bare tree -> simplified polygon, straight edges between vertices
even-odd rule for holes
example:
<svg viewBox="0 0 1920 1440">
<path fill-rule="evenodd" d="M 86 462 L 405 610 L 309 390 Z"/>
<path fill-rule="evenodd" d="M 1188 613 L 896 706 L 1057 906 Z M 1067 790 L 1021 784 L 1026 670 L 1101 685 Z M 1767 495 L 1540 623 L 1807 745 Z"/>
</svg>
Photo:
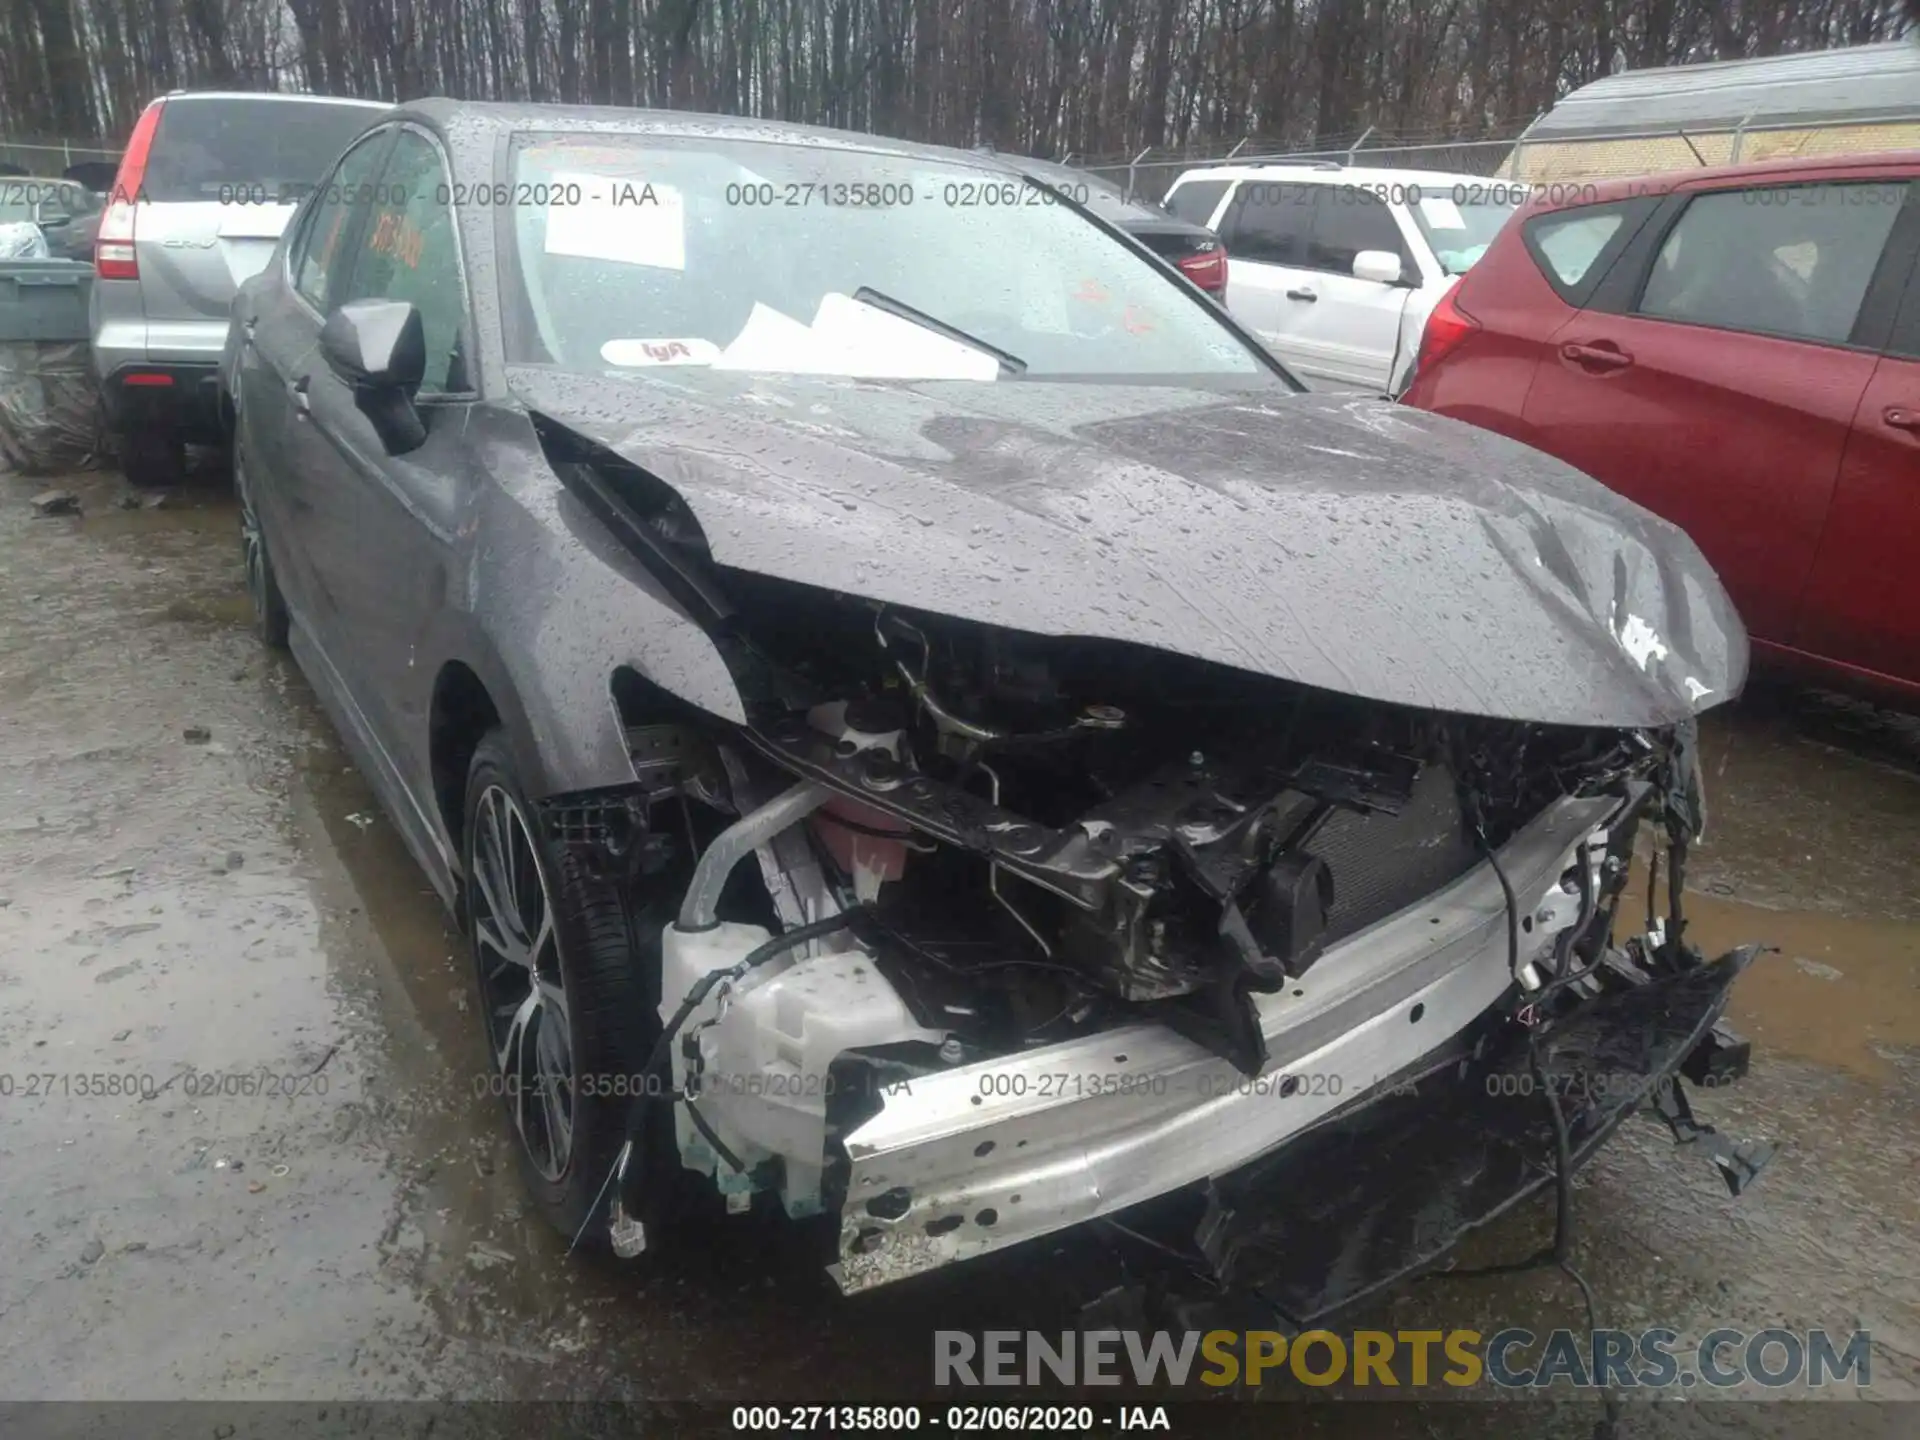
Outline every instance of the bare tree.
<svg viewBox="0 0 1920 1440">
<path fill-rule="evenodd" d="M 1345 143 L 1371 125 L 1407 140 L 1513 129 L 1572 87 L 1621 68 L 1804 50 L 1889 38 L 1920 19 L 1920 0 L 0 0 L 0 136 L 123 139 L 148 99 L 173 87 L 280 88 L 401 100 L 426 94 L 694 108 L 842 125 L 915 138 L 1040 153 L 1117 154 L 1152 145 L 1196 146 L 1256 134 L 1267 143 Z"/>
</svg>

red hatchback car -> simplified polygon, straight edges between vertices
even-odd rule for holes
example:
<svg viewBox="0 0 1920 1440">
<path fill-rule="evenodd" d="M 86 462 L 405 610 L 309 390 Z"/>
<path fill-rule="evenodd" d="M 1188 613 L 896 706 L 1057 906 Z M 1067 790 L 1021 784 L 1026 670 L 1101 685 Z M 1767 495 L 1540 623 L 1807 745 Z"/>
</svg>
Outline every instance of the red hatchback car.
<svg viewBox="0 0 1920 1440">
<path fill-rule="evenodd" d="M 1686 529 L 1714 565 L 1751 631 L 1758 657 L 1920 703 L 1920 194 L 1920 153 L 1749 165 L 1585 185 L 1526 204 L 1430 317 L 1405 402 L 1508 434 L 1561 458 Z"/>
</svg>

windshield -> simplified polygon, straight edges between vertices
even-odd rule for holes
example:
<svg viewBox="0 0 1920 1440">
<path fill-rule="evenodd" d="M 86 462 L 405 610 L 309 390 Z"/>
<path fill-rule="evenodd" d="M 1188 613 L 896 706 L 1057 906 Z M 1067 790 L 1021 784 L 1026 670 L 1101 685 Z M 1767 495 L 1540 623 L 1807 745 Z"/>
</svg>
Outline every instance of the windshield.
<svg viewBox="0 0 1920 1440">
<path fill-rule="evenodd" d="M 509 360 L 593 372 L 677 366 L 861 378 L 995 380 L 1111 376 L 1133 380 L 1272 375 L 1272 369 L 1216 318 L 1201 298 L 1045 190 L 994 168 L 811 145 L 608 136 L 524 137 L 512 151 L 514 263 L 502 271 Z"/>
<path fill-rule="evenodd" d="M 261 99 L 189 96 L 166 100 L 142 182 L 144 198 L 157 202 L 290 203 L 304 197 L 352 139 L 382 116 L 377 107 L 315 99 Z"/>
<path fill-rule="evenodd" d="M 1430 192 L 1423 189 L 1418 201 L 1410 207 L 1417 223 L 1443 269 L 1450 275 L 1462 275 L 1479 259 L 1524 198 L 1524 186 L 1505 187 L 1496 182 L 1490 185 L 1454 186 L 1451 193 L 1437 188 Z M 1504 192 L 1511 187 L 1511 201 Z"/>
</svg>

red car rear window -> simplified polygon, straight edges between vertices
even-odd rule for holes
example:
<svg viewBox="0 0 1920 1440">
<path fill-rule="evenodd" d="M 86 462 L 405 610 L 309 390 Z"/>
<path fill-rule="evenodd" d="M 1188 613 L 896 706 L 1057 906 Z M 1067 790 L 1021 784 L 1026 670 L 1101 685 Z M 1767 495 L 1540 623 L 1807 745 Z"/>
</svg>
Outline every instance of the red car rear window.
<svg viewBox="0 0 1920 1440">
<path fill-rule="evenodd" d="M 1522 223 L 1523 243 L 1542 275 L 1565 302 L 1576 307 L 1583 305 L 1658 203 L 1649 197 L 1556 210 L 1531 217 Z"/>
</svg>

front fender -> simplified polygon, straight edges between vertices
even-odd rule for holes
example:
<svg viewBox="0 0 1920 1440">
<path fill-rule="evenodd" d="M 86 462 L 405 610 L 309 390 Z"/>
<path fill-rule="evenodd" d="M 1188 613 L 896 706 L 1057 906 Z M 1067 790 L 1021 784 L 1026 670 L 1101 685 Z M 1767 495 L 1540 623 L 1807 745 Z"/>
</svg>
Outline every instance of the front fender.
<svg viewBox="0 0 1920 1440">
<path fill-rule="evenodd" d="M 450 597 L 449 610 L 465 616 L 464 633 L 446 648 L 450 658 L 464 657 L 491 693 L 523 761 L 522 779 L 535 796 L 629 783 L 634 775 L 609 683 L 616 669 L 629 668 L 657 687 L 722 721 L 743 723 L 746 712 L 737 686 L 713 640 L 585 506 L 563 489 L 547 465 L 525 416 L 515 415 L 519 443 L 497 445 L 489 459 L 501 484 L 486 489 L 476 516 L 463 596 Z"/>
</svg>

